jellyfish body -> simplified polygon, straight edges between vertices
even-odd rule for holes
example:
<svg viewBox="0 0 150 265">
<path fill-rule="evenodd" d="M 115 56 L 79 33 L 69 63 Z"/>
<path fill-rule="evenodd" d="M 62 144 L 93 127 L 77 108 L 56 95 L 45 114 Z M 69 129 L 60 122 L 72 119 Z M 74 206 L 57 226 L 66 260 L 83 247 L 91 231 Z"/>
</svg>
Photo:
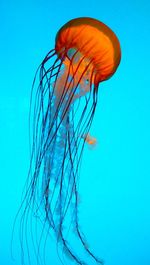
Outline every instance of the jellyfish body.
<svg viewBox="0 0 150 265">
<path fill-rule="evenodd" d="M 46 229 L 45 244 L 51 231 L 53 231 L 61 248 L 65 253 L 68 256 L 78 264 L 86 264 L 78 256 L 78 250 L 74 251 L 67 239 L 68 232 L 71 228 L 76 234 L 81 246 L 93 261 L 102 265 L 103 262 L 92 253 L 88 246 L 79 226 L 78 209 L 79 196 L 78 193 L 78 181 L 81 158 L 85 142 L 90 144 L 94 144 L 96 140 L 90 137 L 89 131 L 93 119 L 97 101 L 98 87 L 99 83 L 111 77 L 116 70 L 119 64 L 121 55 L 119 42 L 115 34 L 104 24 L 97 20 L 89 18 L 79 18 L 69 21 L 57 32 L 55 49 L 50 51 L 44 59 L 37 71 L 33 85 L 31 101 L 30 121 L 32 122 L 31 129 L 32 137 L 31 160 L 28 180 L 26 186 L 25 194 L 22 206 L 23 210 L 20 227 L 22 250 L 28 242 L 26 234 L 30 226 L 27 225 L 29 219 L 33 217 L 38 217 L 42 224 L 42 229 L 38 245 L 38 251 L 35 250 L 35 254 L 39 256 L 40 241 L 42 237 L 44 228 Z M 30 264 L 29 246 L 28 248 L 28 259 Z M 33 239 L 34 250 L 36 244 Z M 39 263 L 41 258 L 37 258 Z"/>
</svg>

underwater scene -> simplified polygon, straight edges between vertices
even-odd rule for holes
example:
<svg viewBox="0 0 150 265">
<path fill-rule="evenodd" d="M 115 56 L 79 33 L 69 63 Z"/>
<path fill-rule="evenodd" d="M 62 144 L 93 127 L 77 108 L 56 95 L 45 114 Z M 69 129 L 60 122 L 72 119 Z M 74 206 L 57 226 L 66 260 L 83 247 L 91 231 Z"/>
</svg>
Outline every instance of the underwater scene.
<svg viewBox="0 0 150 265">
<path fill-rule="evenodd" d="M 13 265 L 69 265 L 73 264 L 86 265 L 150 265 L 150 151 L 150 124 L 149 119 L 150 113 L 149 66 L 150 55 L 149 51 L 150 41 L 149 33 L 150 27 L 150 3 L 146 0 L 142 2 L 131 1 L 121 2 L 111 0 L 107 2 L 85 0 L 73 2 L 67 0 L 62 2 L 34 0 L 23 2 L 18 1 L 2 0 L 0 4 L 1 8 L 1 82 L 0 99 L 1 153 L 0 218 L 1 222 L 0 231 L 0 264 Z"/>
</svg>

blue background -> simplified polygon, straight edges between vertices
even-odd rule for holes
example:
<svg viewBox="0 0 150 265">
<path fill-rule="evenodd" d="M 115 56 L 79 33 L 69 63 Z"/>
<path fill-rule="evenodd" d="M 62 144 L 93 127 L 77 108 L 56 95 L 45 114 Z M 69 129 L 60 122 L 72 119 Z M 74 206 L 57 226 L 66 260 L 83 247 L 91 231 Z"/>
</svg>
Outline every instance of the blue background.
<svg viewBox="0 0 150 265">
<path fill-rule="evenodd" d="M 80 214 L 81 225 L 94 252 L 104 259 L 106 265 L 150 265 L 150 80 L 150 2 L 146 0 L 107 1 L 95 0 L 77 0 L 73 1 L 65 0 L 57 1 L 43 0 L 9 1 L 0 0 L 0 72 L 1 76 L 0 89 L 0 264 L 12 265 L 20 263 L 19 259 L 12 261 L 10 255 L 10 242 L 13 220 L 20 203 L 21 193 L 27 174 L 29 163 L 28 126 L 28 115 L 31 84 L 37 67 L 47 52 L 54 47 L 55 34 L 61 26 L 69 20 L 76 17 L 87 16 L 96 18 L 107 24 L 117 35 L 121 43 L 122 51 L 122 60 L 117 72 L 112 78 L 99 86 L 99 96 L 98 105 L 90 133 L 98 138 L 98 144 L 95 150 L 89 150 L 86 146 L 82 164 L 80 180 L 80 195 L 81 199 Z M 53 264 L 59 264 L 56 252 L 49 253 Z M 18 251 L 17 237 L 15 243 L 16 251 Z"/>
</svg>

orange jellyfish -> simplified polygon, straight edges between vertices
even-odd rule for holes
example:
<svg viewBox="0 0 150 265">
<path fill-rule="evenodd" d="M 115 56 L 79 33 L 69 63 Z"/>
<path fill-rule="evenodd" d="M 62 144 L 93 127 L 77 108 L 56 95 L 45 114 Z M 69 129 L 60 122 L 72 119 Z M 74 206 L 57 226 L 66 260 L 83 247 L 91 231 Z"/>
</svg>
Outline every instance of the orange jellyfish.
<svg viewBox="0 0 150 265">
<path fill-rule="evenodd" d="M 62 252 L 77 264 L 103 264 L 103 261 L 96 256 L 90 249 L 81 230 L 79 225 L 78 208 L 78 180 L 82 155 L 85 143 L 91 144 L 95 144 L 95 139 L 91 137 L 89 133 L 97 103 L 99 84 L 112 76 L 115 72 L 120 62 L 121 56 L 120 45 L 118 39 L 112 30 L 107 26 L 101 22 L 92 18 L 84 17 L 74 19 L 65 24 L 58 32 L 56 36 L 55 48 L 48 53 L 38 68 L 33 84 L 31 100 L 30 121 L 32 125 L 30 129 L 32 145 L 31 146 L 31 160 L 29 173 L 21 209 L 23 209 L 20 225 L 20 229 L 21 247 L 23 251 L 22 260 L 22 264 L 25 264 L 25 259 L 31 262 L 30 249 L 34 250 L 38 262 L 42 264 L 43 259 L 40 249 L 43 241 L 43 249 L 45 249 L 46 243 L 52 232 L 56 237 L 58 245 Z M 70 243 L 68 234 L 70 230 L 75 232 L 79 247 L 73 248 L 73 239 Z M 41 232 L 34 233 L 34 221 L 39 219 L 42 225 Z M 80 247 L 85 252 L 90 260 L 86 262 L 83 257 L 79 257 Z M 58 255 L 63 265 L 64 263 L 63 256 Z M 29 241 L 33 244 L 33 248 L 29 247 Z M 28 232 L 31 236 L 32 240 L 28 239 Z M 27 258 L 25 258 L 25 247 L 27 251 Z"/>
</svg>

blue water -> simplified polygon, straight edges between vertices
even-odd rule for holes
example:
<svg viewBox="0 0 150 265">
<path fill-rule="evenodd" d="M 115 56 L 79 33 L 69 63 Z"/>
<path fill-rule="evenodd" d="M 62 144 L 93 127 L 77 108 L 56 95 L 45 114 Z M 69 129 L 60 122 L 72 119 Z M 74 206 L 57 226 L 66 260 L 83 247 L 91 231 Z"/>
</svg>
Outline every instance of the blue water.
<svg viewBox="0 0 150 265">
<path fill-rule="evenodd" d="M 99 95 L 97 108 L 90 134 L 98 139 L 97 149 L 91 150 L 85 147 L 80 176 L 80 207 L 79 212 L 81 226 L 91 248 L 98 255 L 105 260 L 105 265 L 150 265 L 150 154 L 150 90 L 149 86 L 150 58 L 150 15 L 150 4 L 148 0 L 138 1 L 134 0 L 121 2 L 117 1 L 84 0 L 68 1 L 33 1 L 35 0 L 17 1 L 0 0 L 0 7 L 1 12 L 0 21 L 0 71 L 1 75 L 0 92 L 0 167 L 1 171 L 0 184 L 0 265 L 16 265 L 21 264 L 18 255 L 19 244 L 17 236 L 14 241 L 15 262 L 10 257 L 10 243 L 13 220 L 20 203 L 23 186 L 26 179 L 29 163 L 28 126 L 28 115 L 31 84 L 37 67 L 48 51 L 54 47 L 55 35 L 59 28 L 70 19 L 82 16 L 87 16 L 96 18 L 107 24 L 117 35 L 121 43 L 122 51 L 122 60 L 117 72 L 112 78 L 99 86 Z M 51 264 L 60 265 L 55 248 L 55 242 L 50 242 L 47 257 Z"/>
</svg>

